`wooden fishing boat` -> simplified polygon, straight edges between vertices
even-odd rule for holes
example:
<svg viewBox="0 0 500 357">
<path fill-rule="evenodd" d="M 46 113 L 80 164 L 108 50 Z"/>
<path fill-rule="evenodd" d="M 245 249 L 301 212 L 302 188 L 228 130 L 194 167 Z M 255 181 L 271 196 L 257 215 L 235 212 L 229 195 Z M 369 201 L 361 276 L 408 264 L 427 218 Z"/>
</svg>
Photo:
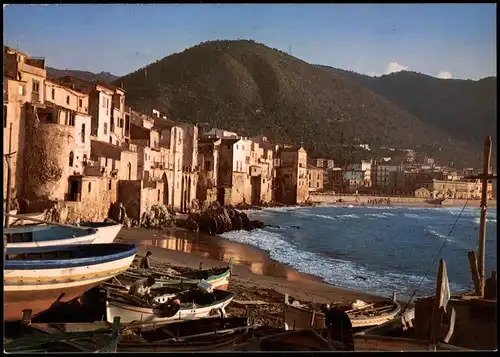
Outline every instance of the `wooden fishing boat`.
<svg viewBox="0 0 500 357">
<path fill-rule="evenodd" d="M 48 226 L 28 225 L 26 226 L 17 226 L 5 229 L 3 234 L 6 236 L 8 248 L 43 248 L 51 246 L 56 246 L 78 244 L 92 244 L 98 239 L 97 230 L 91 228 L 87 229 L 53 226 Z"/>
<path fill-rule="evenodd" d="M 231 350 L 234 344 L 240 343 L 251 337 L 251 332 L 259 326 L 249 324 L 247 318 L 239 317 L 222 318 L 218 317 L 212 317 L 203 319 L 155 323 L 133 324 L 122 325 L 119 331 L 119 336 L 117 340 L 117 352 L 187 352 L 196 351 Z M 46 334 L 57 334 L 65 339 L 58 342 L 58 346 L 50 345 L 52 349 L 59 346 L 59 351 L 68 352 L 69 348 L 78 347 L 84 349 L 75 351 L 78 352 L 91 350 L 96 351 L 98 347 L 104 345 L 102 340 L 106 341 L 105 337 L 110 335 L 112 325 L 103 321 L 91 323 L 31 323 L 27 328 Z M 95 341 L 92 346 L 87 336 L 92 336 Z M 105 347 L 100 347 L 100 352 Z"/>
<path fill-rule="evenodd" d="M 5 348 L 6 352 L 13 353 L 42 352 L 116 352 L 118 344 L 119 328 L 119 318 L 116 318 L 113 325 L 105 326 L 96 326 L 92 329 L 71 331 L 62 331 L 50 326 L 39 327 L 37 324 L 21 325 L 20 337 L 12 339 L 6 343 Z"/>
<path fill-rule="evenodd" d="M 81 227 L 88 228 L 96 229 L 98 233 L 98 239 L 93 243 L 112 243 L 119 233 L 122 228 L 122 224 L 113 222 L 87 222 L 79 224 Z"/>
<path fill-rule="evenodd" d="M 122 293 L 117 291 L 113 292 L 109 291 L 106 301 L 106 321 L 113 321 L 114 317 L 120 316 L 122 323 L 141 322 L 157 322 L 196 319 L 203 318 L 218 314 L 225 316 L 225 307 L 233 300 L 233 294 L 222 290 L 216 290 L 212 293 L 208 293 L 195 288 L 193 288 L 176 293 L 172 287 L 164 287 L 165 293 L 175 295 L 181 302 L 180 309 L 169 313 L 164 309 L 165 304 L 156 302 L 150 303 L 142 299 L 139 299 L 126 293 Z"/>
<path fill-rule="evenodd" d="M 78 244 L 91 244 L 112 243 L 118 234 L 121 228 L 121 224 L 97 223 L 87 224 L 83 227 L 58 224 L 14 226 L 5 230 L 4 233 L 7 239 L 8 247 L 17 248 L 29 248 Z"/>
<path fill-rule="evenodd" d="M 38 248 L 35 253 L 32 248 L 7 248 L 4 267 L 4 285 L 5 321 L 19 320 L 23 310 L 28 309 L 35 315 L 48 309 L 55 303 L 69 301 L 81 295 L 90 289 L 126 270 L 132 262 L 136 253 L 136 246 L 128 244 L 112 243 L 111 244 L 71 245 L 67 246 Z"/>
<path fill-rule="evenodd" d="M 115 278 L 119 283 L 116 287 L 117 289 L 122 284 L 122 288 L 128 290 L 130 286 L 134 281 L 150 276 L 154 277 L 156 281 L 152 288 L 160 288 L 165 286 L 192 285 L 197 285 L 202 280 L 204 280 L 212 285 L 213 290 L 227 290 L 230 281 L 232 265 L 231 259 L 227 267 L 196 271 L 183 274 L 179 276 L 175 276 L 152 270 L 141 269 L 135 268 L 131 268 L 121 274 Z"/>
<path fill-rule="evenodd" d="M 366 328 L 382 324 L 395 318 L 401 311 L 401 305 L 394 299 L 388 300 L 375 301 L 368 303 L 358 300 L 350 306 L 338 306 L 347 313 L 351 321 L 353 329 Z M 285 327 L 286 330 L 298 330 L 314 328 L 319 329 L 325 328 L 325 318 L 323 313 L 319 311 L 319 306 L 311 306 L 303 304 L 296 300 L 292 303 L 289 302 L 288 294 L 285 294 L 285 305 L 284 309 Z"/>
</svg>

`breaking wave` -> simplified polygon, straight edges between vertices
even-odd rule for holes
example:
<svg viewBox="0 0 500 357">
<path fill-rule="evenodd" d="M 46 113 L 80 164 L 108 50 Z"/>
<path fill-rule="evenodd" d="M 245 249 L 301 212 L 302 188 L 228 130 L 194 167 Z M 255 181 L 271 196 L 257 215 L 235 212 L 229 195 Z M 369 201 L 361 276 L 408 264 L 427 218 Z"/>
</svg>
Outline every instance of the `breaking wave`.
<svg viewBox="0 0 500 357">
<path fill-rule="evenodd" d="M 284 235 L 259 229 L 250 232 L 244 231 L 234 231 L 225 233 L 221 236 L 232 241 L 252 245 L 267 252 L 272 259 L 291 266 L 301 272 L 317 276 L 323 279 L 327 282 L 341 287 L 365 291 L 382 296 L 390 296 L 394 290 L 403 298 L 408 298 L 424 277 L 417 274 L 404 274 L 392 271 L 377 272 L 355 262 L 324 256 L 320 254 L 300 250 L 297 246 L 285 240 Z M 424 287 L 418 291 L 417 296 L 433 293 L 435 279 L 431 276 L 424 280 Z M 467 287 L 451 283 L 454 291 L 462 290 Z"/>
</svg>

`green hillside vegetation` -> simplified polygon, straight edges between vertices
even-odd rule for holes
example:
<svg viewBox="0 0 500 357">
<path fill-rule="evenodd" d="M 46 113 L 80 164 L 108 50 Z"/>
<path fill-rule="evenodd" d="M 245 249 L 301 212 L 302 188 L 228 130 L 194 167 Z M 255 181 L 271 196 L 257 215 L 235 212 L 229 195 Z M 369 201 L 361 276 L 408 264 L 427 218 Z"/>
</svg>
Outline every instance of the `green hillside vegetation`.
<svg viewBox="0 0 500 357">
<path fill-rule="evenodd" d="M 497 98 L 496 92 L 497 82 L 496 77 L 488 77 L 478 81 L 451 79 L 443 80 L 419 73 L 404 71 L 378 77 L 372 77 L 348 71 L 324 66 L 319 66 L 331 71 L 332 75 L 340 74 L 384 97 L 403 109 L 417 116 L 427 124 L 433 125 L 452 138 L 472 143 L 477 149 L 481 150 L 486 136 L 491 135 L 496 148 L 497 110 L 496 106 Z"/>
<path fill-rule="evenodd" d="M 471 145 L 451 138 L 440 131 L 437 126 L 426 123 L 416 116 L 340 74 L 329 72 L 279 51 L 251 41 L 240 40 L 236 41 L 214 41 L 200 44 L 184 51 L 167 57 L 135 72 L 116 80 L 114 84 L 122 84 L 127 91 L 127 101 L 133 106 L 149 112 L 153 108 L 165 111 L 171 119 L 192 123 L 206 122 L 213 126 L 225 128 L 248 136 L 265 134 L 274 142 L 297 144 L 302 142 L 312 156 L 337 156 L 341 133 L 346 143 L 357 139 L 374 147 L 383 145 L 398 148 L 413 148 L 437 157 L 446 162 L 450 159 L 466 164 L 476 163 L 481 153 L 472 149 Z"/>
</svg>

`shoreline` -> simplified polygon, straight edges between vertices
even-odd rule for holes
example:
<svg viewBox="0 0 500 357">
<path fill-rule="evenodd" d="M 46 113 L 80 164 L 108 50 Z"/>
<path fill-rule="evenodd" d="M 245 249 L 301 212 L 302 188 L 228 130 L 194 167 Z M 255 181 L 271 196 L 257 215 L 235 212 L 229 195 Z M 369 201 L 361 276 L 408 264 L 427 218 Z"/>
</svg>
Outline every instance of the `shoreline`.
<svg viewBox="0 0 500 357">
<path fill-rule="evenodd" d="M 389 296 L 381 296 L 336 286 L 325 282 L 322 278 L 309 274 L 303 273 L 292 267 L 274 260 L 265 251 L 249 245 L 230 241 L 222 237 L 199 234 L 181 228 L 177 228 L 163 232 L 138 228 L 127 229 L 123 228 L 116 239 L 137 243 L 137 255 L 144 255 L 147 250 L 153 252 L 152 259 L 161 263 L 176 266 L 183 266 L 195 269 L 203 262 L 203 269 L 225 265 L 233 258 L 233 273 L 229 289 L 236 287 L 237 297 L 254 294 L 260 291 L 268 291 L 273 290 L 281 296 L 280 302 L 275 294 L 270 293 L 275 303 L 284 303 L 284 294 L 288 294 L 295 299 L 306 302 L 324 303 L 353 301 L 357 299 L 364 300 L 378 300 L 390 298 Z M 407 301 L 399 301 L 404 306 Z M 265 301 L 265 296 L 260 298 Z"/>
</svg>

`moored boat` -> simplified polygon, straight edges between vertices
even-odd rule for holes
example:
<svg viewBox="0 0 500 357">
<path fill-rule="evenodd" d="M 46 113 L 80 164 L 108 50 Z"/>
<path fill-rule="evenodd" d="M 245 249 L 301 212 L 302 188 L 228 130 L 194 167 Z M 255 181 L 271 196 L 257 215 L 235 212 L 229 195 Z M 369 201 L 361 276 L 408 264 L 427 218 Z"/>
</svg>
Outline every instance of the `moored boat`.
<svg viewBox="0 0 500 357">
<path fill-rule="evenodd" d="M 128 244 L 113 243 L 111 244 L 87 244 L 37 248 L 35 252 L 32 248 L 7 248 L 4 269 L 4 285 L 5 321 L 15 321 L 21 318 L 23 310 L 28 309 L 35 315 L 48 309 L 55 303 L 69 301 L 81 295 L 93 287 L 128 269 L 136 254 L 136 246 Z"/>
<path fill-rule="evenodd" d="M 7 229 L 3 232 L 7 239 L 8 248 L 29 248 L 78 244 L 91 244 L 112 243 L 118 234 L 121 228 L 121 224 L 95 223 L 91 223 L 82 227 L 66 225 L 57 225 L 53 224 L 43 225 L 33 225 L 15 226 Z"/>
<path fill-rule="evenodd" d="M 349 306 L 338 306 L 347 313 L 351 321 L 353 329 L 357 329 L 366 328 L 382 324 L 395 318 L 401 311 L 401 306 L 395 299 L 387 300 L 375 301 L 368 303 L 358 300 Z M 316 307 L 312 307 L 301 303 L 299 301 L 289 302 L 288 294 L 285 294 L 285 305 L 284 309 L 285 325 L 285 329 L 290 330 L 299 330 L 313 328 L 320 329 L 325 328 L 325 317 L 322 312 L 316 311 Z"/>
<path fill-rule="evenodd" d="M 225 307 L 233 300 L 233 294 L 222 290 L 216 290 L 210 293 L 194 288 L 180 292 L 169 291 L 163 296 L 170 295 L 169 297 L 175 295 L 181 302 L 180 309 L 171 312 L 164 309 L 165 305 L 161 296 L 156 296 L 155 302 L 151 303 L 127 294 L 128 293 L 109 293 L 106 302 L 106 320 L 109 322 L 118 316 L 121 318 L 122 323 L 141 322 L 162 322 L 180 320 L 186 320 L 203 318 L 218 314 L 225 316 Z M 172 288 L 167 287 L 163 288 L 172 290 Z"/>
</svg>

